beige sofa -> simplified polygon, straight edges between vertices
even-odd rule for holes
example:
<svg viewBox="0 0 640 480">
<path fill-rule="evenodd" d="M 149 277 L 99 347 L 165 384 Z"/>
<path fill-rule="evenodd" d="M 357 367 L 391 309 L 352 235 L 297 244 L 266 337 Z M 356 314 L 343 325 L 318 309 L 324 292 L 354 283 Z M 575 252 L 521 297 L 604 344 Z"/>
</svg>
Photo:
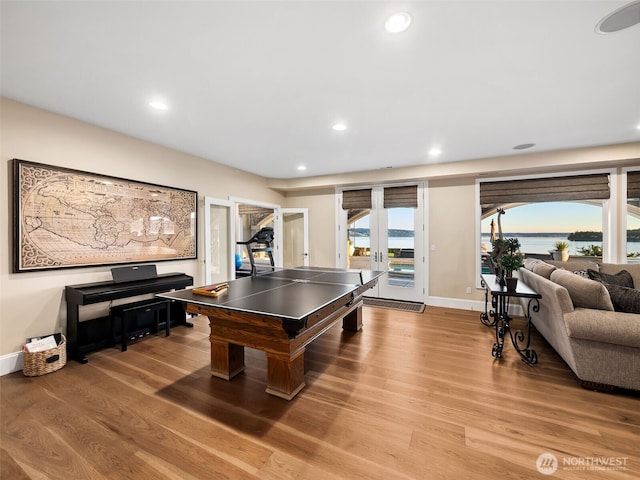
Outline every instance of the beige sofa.
<svg viewBox="0 0 640 480">
<path fill-rule="evenodd" d="M 632 275 L 634 289 L 640 289 L 640 265 L 612 264 L 576 261 L 562 262 L 527 260 L 519 273 L 521 280 L 542 295 L 539 312 L 532 312 L 532 323 L 569 366 L 584 387 L 610 391 L 613 387 L 640 390 L 640 314 L 615 311 L 608 288 L 603 283 L 585 277 L 588 269 L 606 274 L 613 275 L 625 270 Z M 618 295 L 613 291 L 614 298 L 618 301 Z M 625 291 L 635 297 L 635 292 Z M 523 307 L 526 312 L 526 305 L 523 301 Z"/>
</svg>

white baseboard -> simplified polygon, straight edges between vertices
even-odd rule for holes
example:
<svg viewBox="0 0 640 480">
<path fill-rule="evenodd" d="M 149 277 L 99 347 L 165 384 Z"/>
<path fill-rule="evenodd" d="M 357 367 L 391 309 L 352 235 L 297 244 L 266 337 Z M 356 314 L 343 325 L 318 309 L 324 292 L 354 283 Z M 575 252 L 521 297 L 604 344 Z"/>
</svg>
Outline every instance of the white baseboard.
<svg viewBox="0 0 640 480">
<path fill-rule="evenodd" d="M 485 311 L 485 301 L 469 300 L 465 300 L 453 298 L 441 297 L 433 297 L 431 296 L 427 298 L 426 305 L 465 310 L 483 312 Z M 509 314 L 513 316 L 522 316 L 523 312 L 521 306 L 518 304 L 511 304 L 509 310 Z"/>
<path fill-rule="evenodd" d="M 11 373 L 17 372 L 22 370 L 22 352 L 16 352 L 0 356 L 0 376 L 2 376 Z"/>
<path fill-rule="evenodd" d="M 428 306 L 435 306 L 439 307 L 459 309 L 463 310 L 480 311 L 484 311 L 484 302 L 472 300 L 466 300 L 453 298 L 441 297 L 437 297 L 429 296 L 425 303 Z"/>
</svg>

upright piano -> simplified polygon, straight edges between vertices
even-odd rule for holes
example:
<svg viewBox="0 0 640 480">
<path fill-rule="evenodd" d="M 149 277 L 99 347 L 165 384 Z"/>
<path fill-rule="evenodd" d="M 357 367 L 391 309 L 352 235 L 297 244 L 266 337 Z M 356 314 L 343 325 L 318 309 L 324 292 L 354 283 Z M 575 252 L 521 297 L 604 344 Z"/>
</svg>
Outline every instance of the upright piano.
<svg viewBox="0 0 640 480">
<path fill-rule="evenodd" d="M 121 282 L 107 281 L 65 286 L 65 297 L 67 305 L 67 349 L 70 357 L 83 363 L 88 361 L 85 353 L 109 346 L 113 343 L 111 319 L 109 315 L 92 319 L 80 321 L 80 307 L 82 306 L 142 295 L 159 293 L 182 289 L 193 284 L 193 277 L 182 273 L 166 273 L 150 278 Z M 173 304 L 170 309 L 170 317 L 173 325 L 179 324 L 190 325 L 186 320 L 184 310 L 181 304 Z"/>
</svg>

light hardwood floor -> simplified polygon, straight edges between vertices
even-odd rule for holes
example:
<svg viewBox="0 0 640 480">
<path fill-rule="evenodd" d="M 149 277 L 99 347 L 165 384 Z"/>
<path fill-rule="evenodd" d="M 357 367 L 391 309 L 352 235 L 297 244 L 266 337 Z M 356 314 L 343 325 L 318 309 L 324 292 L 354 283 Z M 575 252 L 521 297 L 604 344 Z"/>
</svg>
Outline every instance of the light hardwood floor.
<svg viewBox="0 0 640 480">
<path fill-rule="evenodd" d="M 28 379 L 18 373 L 1 377 L 1 479 L 234 479 L 492 479 L 499 478 L 634 479 L 640 477 L 640 398 L 634 393 L 602 393 L 583 390 L 558 355 L 536 334 L 532 342 L 539 355 L 539 366 L 525 366 L 508 343 L 502 361 L 492 359 L 493 330 L 481 325 L 477 312 L 428 307 L 424 315 L 365 307 L 363 332 L 345 333 L 338 324 L 306 349 L 306 387 L 291 403 L 265 394 L 266 358 L 262 352 L 247 349 L 245 373 L 230 382 L 209 376 L 208 319 L 195 317 L 195 328 L 176 327 L 169 336 L 149 337 L 121 352 L 116 348 L 90 354 L 88 365 L 71 362 L 59 372 Z M 548 477 L 538 472 L 535 462 L 543 452 L 556 455 L 558 470 Z M 592 463 L 616 461 L 615 470 L 603 470 Z"/>
</svg>

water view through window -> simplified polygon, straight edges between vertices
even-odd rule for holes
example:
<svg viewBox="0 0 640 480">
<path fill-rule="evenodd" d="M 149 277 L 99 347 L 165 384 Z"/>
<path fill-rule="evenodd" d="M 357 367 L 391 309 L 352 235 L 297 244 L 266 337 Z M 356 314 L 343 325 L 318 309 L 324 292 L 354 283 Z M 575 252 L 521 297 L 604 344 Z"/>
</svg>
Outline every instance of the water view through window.
<svg viewBox="0 0 640 480">
<path fill-rule="evenodd" d="M 380 268 L 384 268 L 388 271 L 387 280 L 391 285 L 413 287 L 415 280 L 414 260 L 415 242 L 414 209 L 410 208 L 390 208 L 385 210 L 387 227 L 386 238 L 380 237 L 381 233 L 377 233 L 379 238 L 374 238 L 374 250 L 380 246 L 386 244 L 386 255 Z M 349 259 L 349 268 L 371 268 L 371 251 L 372 239 L 371 235 L 376 233 L 371 231 L 370 220 L 370 210 L 359 212 L 350 212 L 350 221 L 348 225 Z M 374 256 L 378 253 L 374 251 Z"/>
<path fill-rule="evenodd" d="M 601 256 L 603 243 L 602 206 L 596 203 L 558 202 L 549 202 L 536 204 L 527 204 L 508 209 L 501 218 L 503 237 L 515 237 L 519 239 L 523 254 L 548 255 L 555 249 L 556 242 L 563 241 L 569 243 L 569 255 L 574 256 Z M 627 249 L 628 262 L 640 262 L 640 229 L 640 219 L 636 216 L 628 215 L 627 222 L 628 236 Z M 481 220 L 481 241 L 483 253 L 491 251 L 491 222 L 497 223 L 497 213 Z M 496 225 L 496 236 L 498 233 L 498 226 Z"/>
</svg>

